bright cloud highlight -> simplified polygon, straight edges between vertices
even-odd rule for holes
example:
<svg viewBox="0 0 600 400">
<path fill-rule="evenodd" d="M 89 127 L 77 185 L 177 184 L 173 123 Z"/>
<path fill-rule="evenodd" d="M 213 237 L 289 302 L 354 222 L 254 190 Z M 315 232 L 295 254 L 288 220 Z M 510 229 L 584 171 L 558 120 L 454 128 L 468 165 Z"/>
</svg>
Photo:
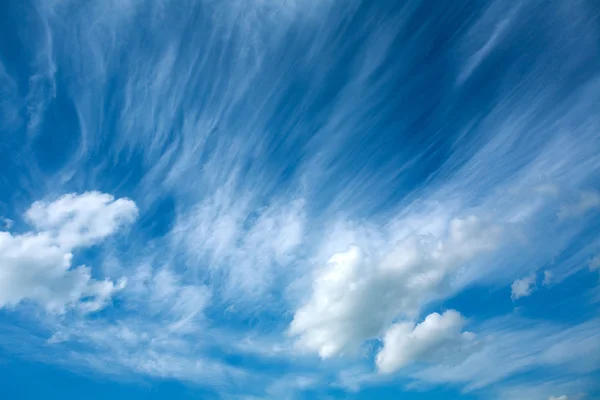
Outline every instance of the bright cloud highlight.
<svg viewBox="0 0 600 400">
<path fill-rule="evenodd" d="M 116 233 L 123 226 L 128 225 L 136 219 L 138 211 L 134 202 L 128 199 L 115 199 L 109 195 L 96 192 L 89 192 L 81 195 L 71 194 L 62 197 L 52 202 L 36 202 L 26 211 L 26 218 L 33 225 L 34 230 L 23 233 L 0 232 L 0 307 L 15 306 L 25 299 L 38 303 L 48 311 L 62 313 L 68 308 L 75 308 L 84 312 L 94 312 L 105 306 L 115 292 L 124 289 L 127 279 L 121 279 L 116 283 L 108 279 L 98 280 L 92 278 L 91 268 L 84 265 L 72 267 L 73 252 L 79 249 L 91 246 Z"/>
</svg>

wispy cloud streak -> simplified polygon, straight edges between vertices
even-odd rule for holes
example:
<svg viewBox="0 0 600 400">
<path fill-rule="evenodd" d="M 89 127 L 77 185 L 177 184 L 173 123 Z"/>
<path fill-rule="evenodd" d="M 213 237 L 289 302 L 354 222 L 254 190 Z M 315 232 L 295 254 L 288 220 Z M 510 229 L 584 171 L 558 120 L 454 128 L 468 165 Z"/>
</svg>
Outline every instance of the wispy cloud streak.
<svg viewBox="0 0 600 400">
<path fill-rule="evenodd" d="M 562 1 L 475 2 L 462 6 L 422 1 L 384 3 L 353 0 L 116 1 L 36 0 L 10 6 L 27 21 L 16 28 L 24 61 L 0 46 L 0 130 L 9 134 L 0 172 L 0 215 L 15 222 L 2 242 L 13 245 L 43 238 L 61 256 L 86 247 L 81 262 L 95 266 L 85 273 L 84 282 L 112 282 L 125 277 L 128 285 L 110 287 L 92 316 L 42 312 L 31 346 L 39 346 L 38 339 L 66 365 L 83 365 L 109 373 L 113 363 L 129 373 L 218 385 L 228 395 L 251 376 L 259 387 L 250 394 L 278 396 L 289 388 L 308 390 L 328 385 L 337 373 L 336 357 L 346 357 L 369 371 L 362 381 L 386 382 L 376 371 L 377 359 L 407 381 L 455 385 L 470 391 L 501 389 L 495 386 L 521 372 L 563 365 L 586 387 L 593 360 L 582 370 L 538 344 L 580 351 L 578 345 L 561 334 L 562 325 L 542 320 L 523 327 L 508 318 L 470 324 L 470 315 L 448 313 L 443 304 L 470 289 L 503 290 L 515 299 L 531 294 L 538 272 L 552 277 L 550 288 L 584 272 L 600 251 L 599 224 L 600 121 L 596 110 L 600 100 L 597 51 L 600 36 L 592 8 L 583 0 L 566 7 Z M 428 351 L 459 342 L 466 327 L 478 337 L 474 352 L 450 366 L 420 365 L 435 358 Z M 28 299 L 43 302 L 46 297 L 22 292 L 2 302 L 30 314 Z M 586 343 L 597 334 L 596 319 L 566 329 Z M 44 269 L 68 275 L 80 271 L 56 257 Z M 61 309 L 87 296 L 85 290 L 76 290 L 54 307 Z M 406 343 L 417 343 L 423 350 L 404 358 Z M 248 357 L 248 365 L 229 365 L 230 355 Z M 543 393 L 563 388 L 576 396 L 578 387 L 556 384 Z M 488 364 L 491 359 L 506 366 L 494 372 Z M 367 352 L 368 364 L 351 357 Z M 100 201 L 81 204 L 92 192 Z M 270 373 L 282 378 L 269 386 Z M 550 339 L 541 340 L 544 326 Z"/>
</svg>

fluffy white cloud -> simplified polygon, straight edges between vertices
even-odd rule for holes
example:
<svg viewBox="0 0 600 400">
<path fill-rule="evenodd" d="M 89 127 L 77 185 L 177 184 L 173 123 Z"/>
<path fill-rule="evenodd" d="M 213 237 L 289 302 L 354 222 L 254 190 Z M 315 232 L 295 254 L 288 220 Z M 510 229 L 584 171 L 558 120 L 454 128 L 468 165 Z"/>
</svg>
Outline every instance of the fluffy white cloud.
<svg viewBox="0 0 600 400">
<path fill-rule="evenodd" d="M 568 396 L 564 395 L 557 397 L 551 396 L 547 399 L 550 400 L 568 400 Z"/>
<path fill-rule="evenodd" d="M 513 282 L 511 286 L 511 296 L 513 300 L 514 300 L 531 295 L 535 289 L 536 277 L 534 273 L 530 275 L 525 277 L 521 279 L 518 279 Z"/>
<path fill-rule="evenodd" d="M 36 230 L 14 235 L 9 232 L 0 231 L 0 307 L 13 306 L 26 299 L 37 302 L 50 312 L 63 312 L 66 307 L 77 305 L 79 309 L 85 312 L 91 312 L 102 308 L 115 291 L 122 289 L 125 285 L 125 279 L 115 283 L 109 280 L 98 281 L 92 278 L 90 267 L 84 266 L 72 267 L 73 250 L 94 244 L 114 233 L 124 224 L 132 222 L 137 216 L 137 207 L 133 201 L 126 199 L 115 200 L 112 196 L 96 192 L 89 192 L 81 195 L 69 194 L 53 202 L 35 202 L 25 214 Z M 79 302 L 85 297 L 85 301 Z"/>
<path fill-rule="evenodd" d="M 464 351 L 473 341 L 475 335 L 470 332 L 461 332 L 466 322 L 459 312 L 452 310 L 448 310 L 442 314 L 434 313 L 427 316 L 424 321 L 416 325 L 412 323 L 400 323 L 392 325 L 385 334 L 383 340 L 383 347 L 376 356 L 376 364 L 381 373 L 391 373 L 415 361 L 446 361 Z"/>
<path fill-rule="evenodd" d="M 26 213 L 26 218 L 39 232 L 43 232 L 51 236 L 54 243 L 64 249 L 72 249 L 83 246 L 89 246 L 106 237 L 111 235 L 121 227 L 131 223 L 137 218 L 138 210 L 134 202 L 126 198 L 116 199 L 111 195 L 97 192 L 87 192 L 80 195 L 74 194 L 65 195 L 53 202 L 39 201 L 35 202 Z"/>
<path fill-rule="evenodd" d="M 415 234 L 407 236 L 392 248 L 374 249 L 368 252 L 356 246 L 351 247 L 346 251 L 335 254 L 318 274 L 313 283 L 312 294 L 308 301 L 296 311 L 289 330 L 290 334 L 298 337 L 297 344 L 304 349 L 317 352 L 324 358 L 355 351 L 367 339 L 380 336 L 396 317 L 415 319 L 422 305 L 440 295 L 452 274 L 479 255 L 495 248 L 498 242 L 498 228 L 483 223 L 479 218 L 472 216 L 465 219 L 452 219 L 444 229 L 435 228 L 439 236 Z"/>
</svg>

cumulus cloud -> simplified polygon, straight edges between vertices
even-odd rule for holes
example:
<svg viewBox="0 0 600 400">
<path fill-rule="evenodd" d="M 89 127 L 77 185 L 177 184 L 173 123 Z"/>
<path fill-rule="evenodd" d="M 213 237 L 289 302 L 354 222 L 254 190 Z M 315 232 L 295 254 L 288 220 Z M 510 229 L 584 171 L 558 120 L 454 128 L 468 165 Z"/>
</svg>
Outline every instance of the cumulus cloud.
<svg viewBox="0 0 600 400">
<path fill-rule="evenodd" d="M 376 365 L 381 373 L 391 373 L 415 361 L 433 361 L 442 362 L 454 357 L 473 342 L 475 335 L 470 332 L 461 332 L 466 322 L 459 312 L 452 310 L 448 310 L 442 314 L 434 313 L 428 315 L 423 322 L 418 324 L 410 323 L 400 323 L 392 325 L 385 334 L 383 340 L 383 347 L 376 356 Z"/>
<path fill-rule="evenodd" d="M 521 279 L 518 279 L 513 282 L 511 286 L 511 298 L 514 300 L 531 295 L 535 289 L 536 279 L 535 273 L 525 277 Z"/>
<path fill-rule="evenodd" d="M 39 201 L 32 204 L 25 214 L 28 221 L 40 232 L 47 233 L 59 247 L 69 249 L 93 245 L 98 241 L 116 232 L 119 228 L 132 222 L 137 218 L 138 211 L 134 202 L 128 199 L 115 199 L 112 195 L 96 192 L 88 192 L 80 195 L 70 194 L 61 197 L 53 202 Z"/>
<path fill-rule="evenodd" d="M 569 400 L 568 396 L 564 395 L 562 395 L 557 397 L 551 396 L 547 399 L 549 400 Z"/>
<path fill-rule="evenodd" d="M 80 195 L 70 194 L 51 202 L 42 201 L 34 203 L 25 214 L 35 229 L 21 234 L 13 234 L 4 231 L 0 232 L 0 307 L 13 306 L 24 300 L 30 300 L 36 302 L 51 312 L 64 312 L 67 307 L 75 306 L 82 311 L 89 312 L 95 311 L 103 307 L 115 291 L 122 289 L 127 284 L 125 280 L 114 281 L 92 279 L 91 269 L 84 265 L 72 267 L 73 251 L 79 248 L 90 246 L 115 233 L 121 226 L 132 222 L 137 217 L 137 207 L 133 201 L 126 199 L 115 199 L 109 195 L 96 192 L 89 192 Z"/>
<path fill-rule="evenodd" d="M 563 7 L 560 1 L 543 9 L 536 2 L 525 1 L 518 14 L 502 2 L 463 25 L 445 52 L 430 51 L 427 66 L 444 65 L 454 59 L 454 43 L 467 50 L 456 58 L 465 61 L 457 67 L 464 83 L 477 76 L 500 85 L 481 99 L 481 110 L 464 106 L 463 96 L 473 98 L 470 89 L 448 95 L 432 88 L 430 76 L 442 79 L 452 75 L 421 66 L 423 58 L 410 53 L 439 36 L 438 23 L 426 23 L 421 35 L 410 34 L 413 18 L 419 17 L 417 1 L 407 5 L 401 18 L 378 7 L 335 7 L 336 13 L 321 12 L 329 2 L 266 1 L 211 2 L 198 9 L 194 1 L 180 7 L 168 7 L 169 1 L 37 2 L 35 13 L 44 19 L 42 36 L 47 38 L 29 46 L 38 57 L 26 104 L 30 121 L 41 121 L 48 100 L 54 95 L 54 62 L 68 79 L 59 85 L 65 104 L 73 104 L 79 121 L 80 162 L 74 154 L 64 174 L 72 174 L 73 182 L 103 182 L 103 188 L 124 184 L 143 204 L 173 198 L 177 221 L 171 221 L 160 210 L 155 216 L 176 227 L 167 238 L 177 243 L 174 249 L 162 241 L 156 250 L 182 269 L 164 267 L 158 263 L 129 277 L 123 307 L 133 316 L 81 325 L 64 336 L 82 339 L 92 350 L 84 355 L 91 365 L 110 371 L 116 363 L 155 376 L 194 379 L 213 367 L 203 359 L 195 344 L 211 334 L 196 325 L 210 293 L 202 285 L 209 284 L 213 294 L 231 301 L 248 298 L 271 307 L 290 280 L 312 281 L 312 265 L 325 266 L 317 272 L 308 297 L 294 304 L 291 331 L 303 348 L 328 356 L 350 352 L 368 338 L 385 336 L 400 321 L 415 321 L 428 301 L 446 295 L 446 286 L 465 270 L 477 275 L 479 285 L 495 285 L 499 274 L 504 287 L 570 246 L 576 246 L 577 230 L 543 229 L 549 225 L 538 225 L 547 212 L 547 201 L 514 198 L 510 190 L 516 182 L 526 188 L 545 182 L 579 186 L 598 173 L 596 108 L 599 83 L 584 76 L 559 94 L 544 82 L 573 75 L 554 70 L 557 48 L 579 56 L 594 54 L 595 25 L 580 30 L 582 6 Z M 332 215 L 377 224 L 399 210 L 412 216 L 406 201 L 440 199 L 445 203 L 455 201 L 462 203 L 439 221 L 430 214 L 414 224 L 429 225 L 419 231 L 405 234 L 406 218 L 399 224 L 401 233 L 369 232 L 366 246 L 361 240 L 326 238 L 322 253 L 292 271 L 295 259 L 313 254 L 312 242 L 319 242 L 321 226 L 328 226 Z M 475 229 L 463 238 L 451 232 L 449 220 L 474 206 L 512 224 L 530 220 L 530 231 L 542 232 L 544 237 L 523 238 L 531 243 L 530 254 L 516 254 L 514 247 L 493 255 L 494 264 L 470 269 L 469 263 L 496 245 L 493 232 Z M 59 211 L 48 213 L 47 202 L 29 218 L 36 228 L 30 235 L 43 235 L 66 255 L 103 239 L 87 231 L 112 232 L 127 223 L 128 217 L 106 227 L 101 218 L 111 213 L 93 213 L 77 220 Z M 518 50 L 513 61 L 497 76 L 486 76 L 482 66 L 496 53 L 512 59 L 511 44 L 521 42 L 524 31 L 535 43 L 548 46 L 535 52 L 536 63 Z M 499 365 L 486 366 L 478 383 L 508 368 L 518 369 L 519 361 L 533 368 L 536 362 L 520 357 L 492 357 Z M 522 16 L 530 16 L 529 2 L 562 34 L 545 35 L 535 27 L 524 30 Z M 358 11 L 368 28 L 337 46 Z M 280 313 L 253 315 L 241 328 L 257 322 L 284 325 Z M 301 7 L 316 15 L 313 24 L 284 11 Z M 423 118 L 422 110 L 447 110 L 453 119 Z M 487 354 L 468 366 L 466 374 L 479 372 Z M 594 71 L 570 56 L 573 72 Z M 57 269 L 59 276 L 85 270 L 68 265 Z M 596 203 L 583 201 L 568 213 L 577 214 Z M 293 204 L 299 186 L 308 206 Z M 215 323 L 231 324 L 230 313 L 218 314 Z M 414 99 L 414 108 L 384 99 Z M 172 27 L 167 35 L 153 35 L 158 25 Z M 21 157 L 29 172 L 37 156 Z M 116 79 L 124 90 L 107 90 Z M 53 135 L 54 129 L 39 129 L 42 136 Z M 349 72 L 338 79 L 339 66 Z M 95 283 L 87 274 L 78 280 Z M 81 304 L 79 290 L 70 290 Z M 247 311 L 247 304 L 230 308 Z M 60 207 L 73 207 L 73 198 Z M 589 221 L 572 219 L 574 226 Z M 355 57 L 347 57 L 348 45 Z M 120 172 L 135 171 L 125 178 Z M 536 65 L 527 71 L 519 66 Z M 230 179 L 239 181 L 227 188 Z"/>
<path fill-rule="evenodd" d="M 354 352 L 365 340 L 380 336 L 396 317 L 412 319 L 416 317 L 422 305 L 438 296 L 451 273 L 480 255 L 496 247 L 498 239 L 498 231 L 496 227 L 488 225 L 476 217 L 471 216 L 464 219 L 453 219 L 442 229 L 436 228 L 439 236 L 427 235 L 410 235 L 399 241 L 395 247 L 368 252 L 356 246 L 332 256 L 325 267 L 320 271 L 313 282 L 312 295 L 304 305 L 297 309 L 289 330 L 290 334 L 297 337 L 300 348 L 316 352 L 323 358 Z"/>
</svg>

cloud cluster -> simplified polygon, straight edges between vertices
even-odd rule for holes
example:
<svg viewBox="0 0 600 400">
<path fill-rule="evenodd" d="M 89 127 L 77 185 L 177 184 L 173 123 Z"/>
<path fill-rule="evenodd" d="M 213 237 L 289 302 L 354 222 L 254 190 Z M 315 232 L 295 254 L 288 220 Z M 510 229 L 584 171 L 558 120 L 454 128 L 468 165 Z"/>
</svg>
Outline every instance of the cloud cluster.
<svg viewBox="0 0 600 400">
<path fill-rule="evenodd" d="M 118 289 L 123 302 L 106 317 L 52 316 L 42 322 L 55 331 L 44 351 L 55 348 L 67 365 L 84 365 L 107 374 L 130 372 L 218 385 L 237 381 L 245 372 L 224 362 L 223 350 L 265 360 L 276 354 L 279 364 L 290 352 L 285 327 L 300 349 L 326 358 L 353 353 L 372 338 L 381 346 L 375 360 L 380 372 L 402 371 L 422 383 L 455 384 L 471 391 L 549 365 L 578 370 L 570 354 L 577 355 L 585 373 L 592 369 L 597 331 L 594 325 L 522 327 L 503 321 L 491 327 L 475 325 L 478 347 L 457 310 L 421 315 L 427 306 L 475 283 L 485 288 L 512 286 L 513 299 L 529 295 L 534 288 L 529 273 L 551 261 L 573 256 L 585 262 L 556 262 L 547 276 L 552 285 L 586 264 L 599 249 L 579 247 L 600 203 L 597 193 L 588 190 L 600 168 L 597 112 L 599 80 L 587 73 L 598 69 L 587 61 L 597 48 L 595 23 L 584 3 L 522 1 L 517 5 L 495 0 L 476 9 L 466 21 L 443 6 L 429 11 L 423 24 L 422 2 L 414 1 L 390 10 L 383 3 L 291 0 L 176 2 L 48 0 L 30 2 L 32 19 L 17 22 L 31 69 L 0 66 L 0 127 L 15 131 L 26 118 L 29 136 L 54 141 L 53 111 L 72 105 L 73 132 L 55 174 L 28 149 L 42 147 L 33 138 L 16 155 L 0 179 L 0 189 L 21 190 L 33 198 L 81 187 L 120 188 L 139 203 L 94 192 L 35 203 L 24 215 L 34 229 L 21 234 L 7 226 L 0 235 L 0 308 L 31 300 L 57 314 L 73 308 L 84 312 L 101 309 Z M 140 227 L 127 255 L 115 255 L 123 281 L 102 280 L 102 271 L 78 264 L 77 257 L 136 219 L 137 208 L 157 231 Z M 273 396 L 325 382 L 311 376 L 322 364 L 270 388 Z M 432 201 L 447 209 L 416 212 L 413 205 Z M 548 388 L 535 400 L 559 393 L 578 393 L 576 389 Z M 518 240 L 520 245 L 499 247 L 500 236 Z M 302 368 L 295 352 L 285 367 Z M 504 68 L 486 68 L 500 57 Z M 256 323 L 269 331 L 248 333 Z M 30 83 L 24 97 L 17 82 Z M 568 191 L 579 194 L 561 205 Z M 522 51 L 523 45 L 540 46 L 536 51 Z"/>
<path fill-rule="evenodd" d="M 412 234 L 398 241 L 395 246 L 367 252 L 356 246 L 332 256 L 325 267 L 319 271 L 312 286 L 312 293 L 307 302 L 296 310 L 289 332 L 298 338 L 298 345 L 304 349 L 317 352 L 323 358 L 354 352 L 366 340 L 379 337 L 396 318 L 413 319 L 417 317 L 422 306 L 440 295 L 453 273 L 479 256 L 496 248 L 501 237 L 498 227 L 486 223 L 474 216 L 461 219 L 453 219 L 440 231 L 439 236 Z M 429 326 L 436 317 L 431 317 L 425 326 Z M 448 314 L 443 320 L 453 319 L 453 314 Z M 391 332 L 398 332 L 400 326 Z"/>
<path fill-rule="evenodd" d="M 108 279 L 100 280 L 93 279 L 91 269 L 84 265 L 72 267 L 73 252 L 92 245 L 117 232 L 119 228 L 134 221 L 137 216 L 137 207 L 133 201 L 126 199 L 115 199 L 109 195 L 96 192 L 88 192 L 80 195 L 72 194 L 66 195 L 52 202 L 40 201 L 33 204 L 27 211 L 25 215 L 28 221 L 33 225 L 34 229 L 25 233 L 13 234 L 4 231 L 0 232 L 0 307 L 16 305 L 24 300 L 34 301 L 49 311 L 61 313 L 71 306 L 85 312 L 91 312 L 103 308 L 114 292 L 124 288 L 126 281 L 121 279 L 116 283 Z"/>
<path fill-rule="evenodd" d="M 381 373 L 391 373 L 415 361 L 420 361 L 442 363 L 451 361 L 456 358 L 457 354 L 469 348 L 475 339 L 475 335 L 470 332 L 460 332 L 467 321 L 456 310 L 448 310 L 442 314 L 434 313 L 430 314 L 420 324 L 408 323 L 400 323 L 392 325 L 386 332 L 383 339 L 383 347 L 376 356 L 376 365 Z"/>
<path fill-rule="evenodd" d="M 532 274 L 520 279 L 518 279 L 513 282 L 511 286 L 511 298 L 514 300 L 531 295 L 535 289 L 536 279 L 536 274 Z M 550 275 L 545 275 L 545 282 L 546 278 Z"/>
</svg>

